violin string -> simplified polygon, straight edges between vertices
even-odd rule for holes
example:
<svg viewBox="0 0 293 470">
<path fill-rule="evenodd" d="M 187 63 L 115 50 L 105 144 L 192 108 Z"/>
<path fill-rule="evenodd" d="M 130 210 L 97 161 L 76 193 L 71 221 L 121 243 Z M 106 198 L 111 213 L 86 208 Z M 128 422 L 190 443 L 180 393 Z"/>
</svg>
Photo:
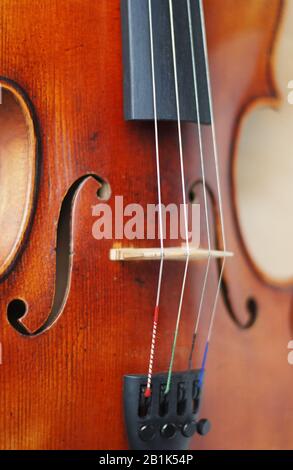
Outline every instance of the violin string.
<svg viewBox="0 0 293 470">
<path fill-rule="evenodd" d="M 192 369 L 192 362 L 200 320 L 202 315 L 204 302 L 206 291 L 211 259 L 211 243 L 210 228 L 208 212 L 208 207 L 206 183 L 203 142 L 201 129 L 201 125 L 199 103 L 198 83 L 195 56 L 194 40 L 193 31 L 190 0 L 187 0 L 187 6 L 189 30 L 192 64 L 193 78 L 197 120 L 198 136 L 200 156 L 200 160 L 202 179 L 203 188 L 204 206 L 208 248 L 208 256 L 203 283 L 197 315 L 192 340 L 191 348 L 189 358 L 189 369 Z"/>
<path fill-rule="evenodd" d="M 218 197 L 221 231 L 223 251 L 226 251 L 226 241 L 224 221 L 222 197 L 221 191 L 220 176 L 218 158 L 218 153 L 216 137 L 215 123 L 213 106 L 210 74 L 206 31 L 204 10 L 202 0 L 198 0 L 199 4 L 200 19 L 202 31 L 203 44 L 207 78 L 208 94 L 211 118 L 212 140 L 215 165 L 216 180 Z M 210 341 L 213 329 L 219 296 L 224 270 L 225 264 L 225 259 L 224 257 L 220 272 L 215 296 L 212 308 L 211 317 L 207 337 L 204 353 L 199 376 L 199 386 L 202 386 L 205 367 L 207 359 Z"/>
<path fill-rule="evenodd" d="M 159 275 L 158 280 L 156 302 L 154 311 L 151 344 L 150 350 L 147 383 L 145 393 L 146 398 L 151 396 L 151 389 L 156 340 L 159 315 L 159 309 L 164 260 L 164 252 L 163 229 L 162 206 L 161 186 L 160 163 L 159 141 L 158 132 L 157 106 L 155 73 L 154 54 L 152 9 L 151 0 L 148 0 L 149 20 L 150 39 L 151 63 L 152 82 L 153 98 L 154 120 L 155 142 L 156 164 L 157 181 L 159 213 L 159 225 L 160 247 L 161 254 L 160 259 Z"/>
<path fill-rule="evenodd" d="M 176 50 L 174 24 L 172 0 L 169 0 L 169 8 L 171 32 L 172 49 L 175 89 L 175 93 L 177 116 L 178 139 L 179 143 L 180 170 L 181 176 L 182 193 L 184 212 L 185 237 L 186 239 L 186 258 L 182 283 L 176 323 L 169 367 L 165 394 L 169 393 L 170 389 L 175 353 L 180 324 L 183 300 L 190 257 L 190 252 L 188 232 L 188 221 L 186 200 L 185 187 L 184 161 L 183 156 L 182 134 L 181 125 L 180 106 L 179 101 L 178 78 L 177 73 Z"/>
</svg>

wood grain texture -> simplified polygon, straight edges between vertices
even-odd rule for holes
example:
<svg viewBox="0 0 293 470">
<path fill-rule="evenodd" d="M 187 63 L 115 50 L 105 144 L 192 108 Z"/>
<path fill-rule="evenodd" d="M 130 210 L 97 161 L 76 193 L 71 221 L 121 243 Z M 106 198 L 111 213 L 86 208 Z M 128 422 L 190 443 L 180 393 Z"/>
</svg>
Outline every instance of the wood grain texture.
<svg viewBox="0 0 293 470">
<path fill-rule="evenodd" d="M 153 126 L 149 123 L 128 123 L 123 120 L 120 9 L 118 0 L 3 0 L 0 4 L 0 75 L 16 82 L 25 90 L 32 102 L 39 122 L 41 145 L 41 166 L 36 214 L 26 249 L 9 277 L 0 286 L 1 323 L 0 338 L 3 345 L 3 363 L 0 368 L 0 449 L 121 449 L 127 447 L 122 408 L 122 378 L 125 373 L 144 373 L 147 369 L 158 269 L 158 263 L 114 263 L 109 261 L 110 240 L 96 241 L 92 235 L 92 206 L 97 203 L 97 182 L 90 178 L 85 183 L 74 201 L 72 270 L 70 293 L 62 316 L 47 332 L 34 338 L 24 337 L 12 328 L 6 317 L 7 304 L 14 298 L 24 298 L 29 309 L 22 322 L 33 331 L 44 322 L 51 308 L 55 285 L 56 226 L 62 201 L 69 187 L 84 174 L 96 174 L 110 183 L 112 195 L 124 195 L 124 203 L 156 203 L 157 197 Z M 228 246 L 236 255 L 234 261 L 228 261 L 225 276 L 230 306 L 243 321 L 247 320 L 246 298 L 254 296 L 259 304 L 259 319 L 252 329 L 241 331 L 232 321 L 221 298 L 208 365 L 202 414 L 213 422 L 210 435 L 193 443 L 196 448 L 290 448 L 293 439 L 291 387 L 293 380 L 287 361 L 287 343 L 291 333 L 289 326 L 290 292 L 273 289 L 262 282 L 248 264 L 236 223 L 232 186 L 232 154 L 240 116 L 248 103 L 257 97 L 274 96 L 269 60 L 282 4 L 279 0 L 223 0 L 205 0 L 206 15 Z M 155 367 L 158 371 L 167 370 L 183 272 L 182 264 L 167 262 L 163 278 L 161 311 Z M 186 369 L 195 316 L 201 290 L 204 266 L 193 264 L 189 272 L 175 363 L 177 370 Z M 164 123 L 160 127 L 160 140 L 164 202 L 181 203 L 178 149 L 176 125 Z M 201 178 L 195 126 L 186 124 L 183 129 L 184 154 L 188 189 Z M 209 131 L 204 131 L 208 186 L 217 206 L 217 195 Z M 201 335 L 203 339 L 217 281 L 217 268 L 213 265 L 205 308 L 206 313 Z M 152 246 L 153 242 L 137 241 L 136 246 Z M 131 246 L 125 239 L 122 245 Z"/>
</svg>

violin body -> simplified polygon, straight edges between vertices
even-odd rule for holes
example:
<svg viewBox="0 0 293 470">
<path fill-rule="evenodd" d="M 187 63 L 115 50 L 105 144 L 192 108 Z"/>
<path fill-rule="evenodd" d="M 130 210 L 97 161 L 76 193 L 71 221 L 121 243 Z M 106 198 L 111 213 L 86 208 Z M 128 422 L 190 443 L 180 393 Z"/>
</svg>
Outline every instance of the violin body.
<svg viewBox="0 0 293 470">
<path fill-rule="evenodd" d="M 14 177 L 27 184 L 9 185 L 9 191 L 18 193 L 26 203 L 23 221 L 15 231 L 15 212 L 9 213 L 9 201 L 0 193 L 6 212 L 2 235 L 14 232 L 1 268 L 2 282 L 0 286 L 2 363 L 0 369 L 0 449 L 123 449 L 128 447 L 123 412 L 123 375 L 147 372 L 153 308 L 155 302 L 158 262 L 125 263 L 109 261 L 113 240 L 96 240 L 91 233 L 94 222 L 92 207 L 102 200 L 107 201 L 114 211 L 113 195 L 123 195 L 125 203 L 157 203 L 157 191 L 153 124 L 146 122 L 126 122 L 123 115 L 123 79 L 120 0 L 61 0 L 57 1 L 3 0 L 0 7 L 1 29 L 0 73 L 4 92 L 0 111 L 15 123 L 15 106 L 8 106 L 10 89 L 27 104 L 23 108 L 28 133 L 15 126 L 15 147 L 28 145 L 25 164 L 13 166 Z M 248 448 L 289 448 L 293 438 L 291 385 L 293 378 L 289 375 L 286 350 L 290 334 L 290 291 L 273 288 L 262 279 L 249 261 L 241 235 L 235 202 L 234 173 L 241 119 L 248 108 L 258 99 L 272 102 L 277 99 L 270 60 L 280 22 L 283 5 L 281 0 L 222 0 L 220 9 L 216 0 L 204 0 L 227 243 L 236 256 L 227 262 L 207 369 L 201 413 L 213 423 L 209 436 L 194 439 L 192 447 L 225 449 Z M 164 270 L 155 365 L 155 371 L 165 371 L 168 367 L 183 269 L 183 264 L 168 261 Z M 186 370 L 198 299 L 201 293 L 203 268 L 192 262 L 189 269 L 174 368 Z M 162 191 L 165 202 L 181 203 L 176 123 L 160 123 Z M 195 158 L 194 125 L 182 124 L 187 194 L 201 179 L 199 158 Z M 206 177 L 213 212 L 211 217 L 216 241 L 219 222 L 217 190 L 213 175 L 212 161 L 207 160 Z M 214 261 L 206 298 L 211 300 L 218 278 L 218 266 Z M 123 246 L 152 246 L 153 242 L 144 240 L 121 240 Z M 0 141 L 1 169 L 7 158 L 4 136 Z M 206 148 L 211 146 L 208 135 L 203 134 Z"/>
</svg>

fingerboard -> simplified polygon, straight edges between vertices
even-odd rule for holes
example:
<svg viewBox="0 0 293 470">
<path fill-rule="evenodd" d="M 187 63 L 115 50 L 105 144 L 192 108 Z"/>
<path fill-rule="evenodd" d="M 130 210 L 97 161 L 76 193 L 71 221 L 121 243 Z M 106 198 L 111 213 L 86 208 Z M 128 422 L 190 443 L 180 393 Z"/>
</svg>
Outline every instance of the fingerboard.
<svg viewBox="0 0 293 470">
<path fill-rule="evenodd" d="M 176 107 L 175 80 L 173 57 L 169 0 L 151 0 L 152 23 L 150 23 L 149 10 L 149 0 L 121 0 L 124 82 L 124 116 L 126 120 L 154 120 L 154 110 L 150 35 L 150 24 L 152 25 L 154 70 L 156 94 L 157 119 L 164 121 L 178 121 L 178 111 Z M 194 76 L 196 76 L 200 120 L 202 124 L 210 124 L 211 117 L 208 88 L 206 59 L 204 49 L 203 32 L 199 2 L 198 0 L 190 0 L 190 17 L 188 13 L 188 0 L 172 0 L 174 32 L 177 68 L 180 121 L 197 122 L 196 90 Z"/>
</svg>

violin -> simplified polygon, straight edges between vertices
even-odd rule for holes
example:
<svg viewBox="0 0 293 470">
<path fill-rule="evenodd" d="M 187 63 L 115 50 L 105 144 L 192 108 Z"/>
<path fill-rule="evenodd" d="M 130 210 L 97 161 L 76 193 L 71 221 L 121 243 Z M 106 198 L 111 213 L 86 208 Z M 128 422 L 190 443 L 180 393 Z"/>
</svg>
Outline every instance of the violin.
<svg viewBox="0 0 293 470">
<path fill-rule="evenodd" d="M 242 119 L 253 102 L 276 98 L 270 59 L 285 6 L 282 0 L 92 0 L 41 0 L 2 0 L 1 11 L 0 202 L 1 235 L 0 240 L 1 355 L 0 382 L 0 449 L 200 449 L 287 448 L 293 437 L 289 412 L 292 380 L 284 352 L 288 343 L 291 290 L 278 288 L 263 279 L 250 261 L 243 238 L 235 195 L 237 151 Z M 182 233 L 175 239 L 166 228 L 171 227 L 164 211 L 170 204 L 180 209 Z M 190 242 L 189 223 L 190 212 L 195 213 L 195 234 Z M 148 204 L 155 208 L 155 216 L 146 224 Z"/>
</svg>

